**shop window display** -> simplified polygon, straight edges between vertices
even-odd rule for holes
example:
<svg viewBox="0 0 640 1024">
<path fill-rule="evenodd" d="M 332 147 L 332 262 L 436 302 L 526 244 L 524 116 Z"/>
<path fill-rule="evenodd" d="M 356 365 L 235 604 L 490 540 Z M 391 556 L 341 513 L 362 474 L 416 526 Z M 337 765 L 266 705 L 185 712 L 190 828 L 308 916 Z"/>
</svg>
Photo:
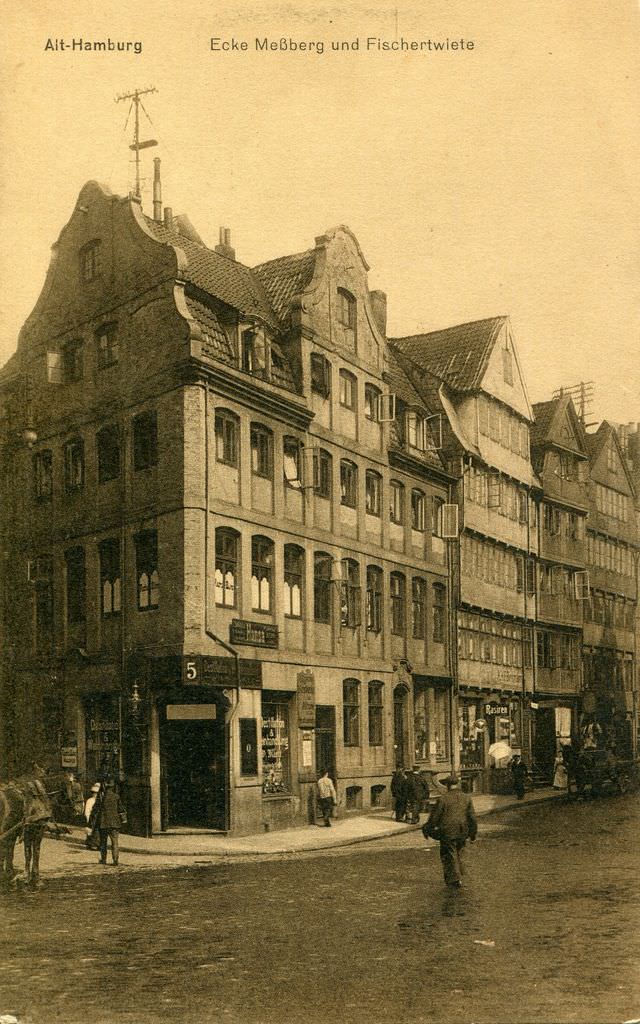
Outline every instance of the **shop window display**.
<svg viewBox="0 0 640 1024">
<path fill-rule="evenodd" d="M 262 734 L 261 747 L 262 755 L 263 793 L 267 795 L 288 794 L 290 790 L 290 753 L 289 712 L 288 703 L 284 701 L 264 701 L 262 707 Z"/>
</svg>

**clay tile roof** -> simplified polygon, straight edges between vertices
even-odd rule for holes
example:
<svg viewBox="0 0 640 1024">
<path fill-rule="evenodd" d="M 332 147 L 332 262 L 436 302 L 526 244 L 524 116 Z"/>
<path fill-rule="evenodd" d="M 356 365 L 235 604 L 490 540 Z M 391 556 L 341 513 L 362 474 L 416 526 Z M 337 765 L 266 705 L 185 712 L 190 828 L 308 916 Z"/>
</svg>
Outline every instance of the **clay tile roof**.
<svg viewBox="0 0 640 1024">
<path fill-rule="evenodd" d="M 554 419 L 558 403 L 562 399 L 554 399 L 544 402 L 533 404 L 534 422 L 531 426 L 531 442 L 532 446 L 543 444 L 548 438 L 548 433 Z"/>
<path fill-rule="evenodd" d="M 274 309 L 280 318 L 284 318 L 293 299 L 307 287 L 314 273 L 317 250 L 313 249 L 300 253 L 275 259 L 256 266 L 252 269 L 261 282 L 268 297 Z"/>
<path fill-rule="evenodd" d="M 173 244 L 185 253 L 188 263 L 186 274 L 187 280 L 197 287 L 248 316 L 254 316 L 277 329 L 278 321 L 259 278 L 251 269 L 238 262 L 212 250 L 181 233 L 177 227 L 170 231 L 165 225 L 146 217 L 146 224 L 159 241 Z"/>
<path fill-rule="evenodd" d="M 389 385 L 390 391 L 396 394 L 397 398 L 408 405 L 426 409 L 425 403 L 400 364 L 393 350 L 389 347 L 388 354 L 388 360 L 384 375 L 385 382 Z"/>
<path fill-rule="evenodd" d="M 506 321 L 507 317 L 495 317 L 451 327 L 444 330 L 389 340 L 402 352 L 411 358 L 417 365 L 429 370 L 455 390 L 462 391 L 476 390 L 480 387 L 496 337 Z"/>
<path fill-rule="evenodd" d="M 200 327 L 203 336 L 202 349 L 204 354 L 208 357 L 218 359 L 228 364 L 235 365 L 235 355 L 231 341 L 220 324 L 214 311 L 190 295 L 186 300 L 189 311 Z"/>
</svg>

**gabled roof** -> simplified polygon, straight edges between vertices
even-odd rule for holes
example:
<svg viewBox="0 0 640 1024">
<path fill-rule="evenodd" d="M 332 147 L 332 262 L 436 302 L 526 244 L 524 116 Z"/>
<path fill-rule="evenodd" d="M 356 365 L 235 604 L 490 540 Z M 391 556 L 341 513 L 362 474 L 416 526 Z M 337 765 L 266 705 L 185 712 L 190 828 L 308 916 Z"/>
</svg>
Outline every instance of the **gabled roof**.
<svg viewBox="0 0 640 1024">
<path fill-rule="evenodd" d="M 496 317 L 451 327 L 439 331 L 388 340 L 419 366 L 428 370 L 456 391 L 472 391 L 480 388 L 496 338 L 507 321 L 507 317 Z"/>
<path fill-rule="evenodd" d="M 277 329 L 279 325 L 278 320 L 258 275 L 242 264 L 209 248 L 180 232 L 180 218 L 174 218 L 174 228 L 170 229 L 149 217 L 144 218 L 152 234 L 161 242 L 173 244 L 183 251 L 188 261 L 186 279 L 192 284 L 249 317 L 256 317 L 265 323 Z"/>
<path fill-rule="evenodd" d="M 570 396 L 566 395 L 533 405 L 534 421 L 531 427 L 531 447 L 539 447 L 554 445 L 577 452 L 586 457 L 589 453 L 587 448 L 585 431 L 579 419 Z M 569 444 L 565 429 L 567 416 L 570 420 L 572 437 Z"/>
<path fill-rule="evenodd" d="M 313 277 L 318 250 L 312 249 L 300 253 L 282 257 L 260 264 L 253 268 L 254 272 L 262 284 L 267 295 L 275 311 L 280 318 L 284 318 L 294 297 L 305 289 Z"/>
</svg>

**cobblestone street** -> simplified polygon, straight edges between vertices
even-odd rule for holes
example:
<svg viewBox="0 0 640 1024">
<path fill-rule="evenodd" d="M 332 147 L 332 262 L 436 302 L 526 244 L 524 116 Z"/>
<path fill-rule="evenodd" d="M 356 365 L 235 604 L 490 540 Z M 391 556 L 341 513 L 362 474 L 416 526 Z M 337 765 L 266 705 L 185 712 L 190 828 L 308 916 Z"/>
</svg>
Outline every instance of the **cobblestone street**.
<svg viewBox="0 0 640 1024">
<path fill-rule="evenodd" d="M 167 870 L 125 872 L 107 867 L 102 876 L 52 878 L 42 893 L 3 897 L 0 1012 L 15 1014 L 21 1024 L 105 1022 L 207 1024 L 223 1021 L 253 1024 L 312 1022 L 471 1022 L 498 1024 L 533 1022 L 621 1022 L 639 1016 L 640 895 L 638 837 L 640 810 L 636 796 L 572 804 L 557 802 L 504 812 L 482 821 L 479 841 L 469 850 L 467 884 L 460 892 L 443 888 L 437 846 L 414 832 L 340 850 Z"/>
</svg>

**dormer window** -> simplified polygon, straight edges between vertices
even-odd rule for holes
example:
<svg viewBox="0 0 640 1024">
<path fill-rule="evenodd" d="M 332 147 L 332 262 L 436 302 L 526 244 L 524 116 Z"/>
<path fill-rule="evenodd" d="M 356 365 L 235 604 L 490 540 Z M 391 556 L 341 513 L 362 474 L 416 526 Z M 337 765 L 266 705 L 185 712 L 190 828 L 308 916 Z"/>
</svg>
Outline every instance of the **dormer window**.
<svg viewBox="0 0 640 1024">
<path fill-rule="evenodd" d="M 348 329 L 355 331 L 356 325 L 356 298 L 344 288 L 338 288 L 337 295 L 337 316 L 338 322 Z"/>
<path fill-rule="evenodd" d="M 267 362 L 266 344 L 264 334 L 254 329 L 243 330 L 241 336 L 241 365 L 243 370 L 257 376 L 266 376 Z"/>
<path fill-rule="evenodd" d="M 422 452 L 426 451 L 427 447 L 427 422 L 425 417 L 416 410 L 409 410 L 405 413 L 406 433 L 406 437 L 409 447 Z"/>
<path fill-rule="evenodd" d="M 80 250 L 80 270 L 83 282 L 89 282 L 101 275 L 101 241 L 97 239 L 90 242 Z"/>
</svg>

